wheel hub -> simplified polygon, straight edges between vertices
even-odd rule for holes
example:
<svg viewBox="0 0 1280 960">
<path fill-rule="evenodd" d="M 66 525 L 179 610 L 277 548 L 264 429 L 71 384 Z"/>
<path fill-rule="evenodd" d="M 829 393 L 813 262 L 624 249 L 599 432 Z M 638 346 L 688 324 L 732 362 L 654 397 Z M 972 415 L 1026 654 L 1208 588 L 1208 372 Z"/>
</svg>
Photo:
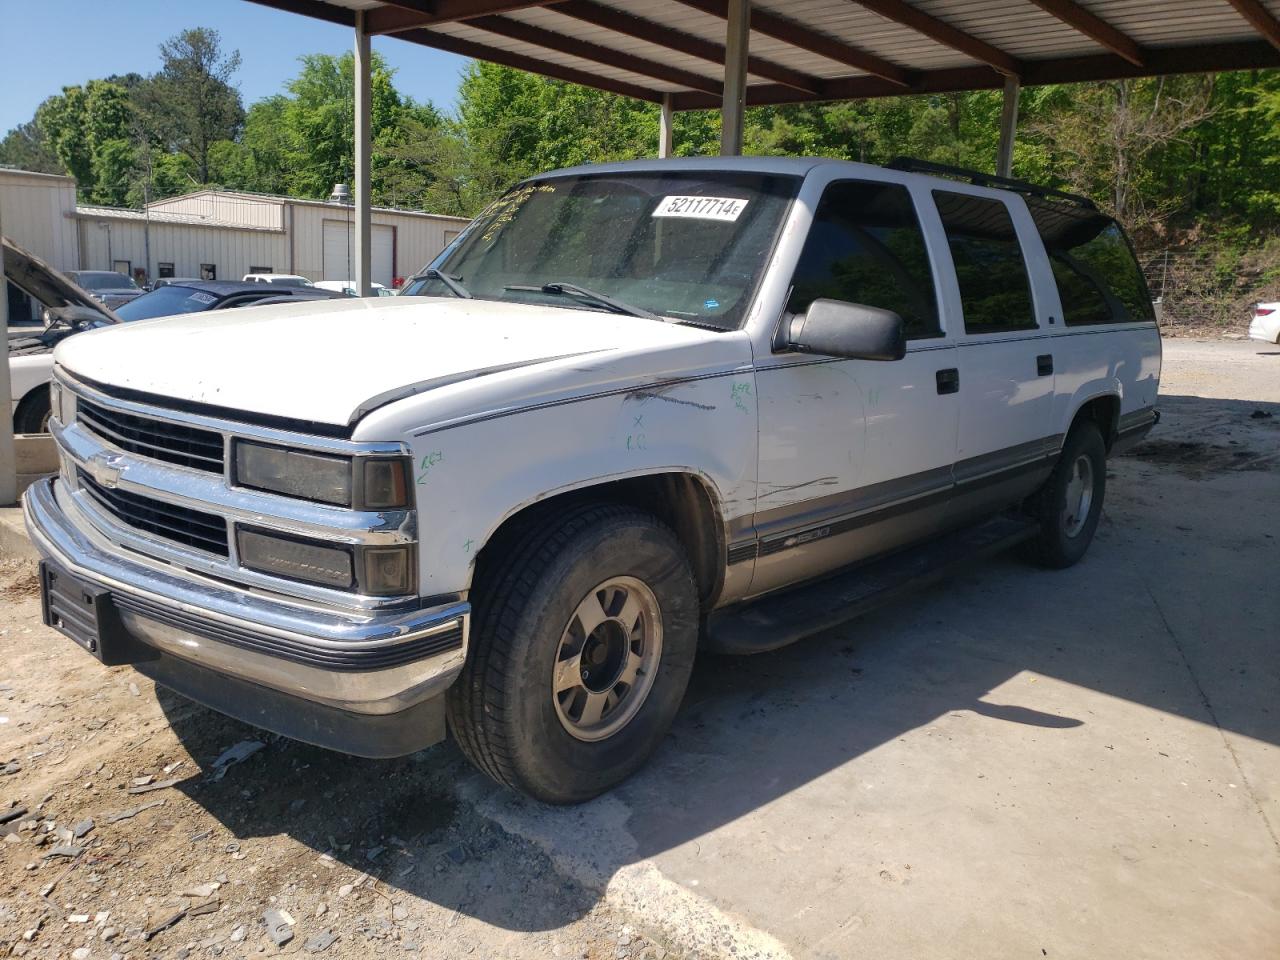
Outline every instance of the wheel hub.
<svg viewBox="0 0 1280 960">
<path fill-rule="evenodd" d="M 662 644 L 662 621 L 657 598 L 646 584 L 634 577 L 614 577 L 591 590 L 574 611 L 561 637 L 552 678 L 552 700 L 558 716 L 566 731 L 579 740 L 599 741 L 617 733 L 636 715 L 652 687 L 660 660 Z"/>
<path fill-rule="evenodd" d="M 1072 464 L 1065 491 L 1062 523 L 1064 531 L 1068 537 L 1077 537 L 1084 528 L 1090 513 L 1093 496 L 1093 462 L 1088 456 L 1081 454 Z"/>
</svg>

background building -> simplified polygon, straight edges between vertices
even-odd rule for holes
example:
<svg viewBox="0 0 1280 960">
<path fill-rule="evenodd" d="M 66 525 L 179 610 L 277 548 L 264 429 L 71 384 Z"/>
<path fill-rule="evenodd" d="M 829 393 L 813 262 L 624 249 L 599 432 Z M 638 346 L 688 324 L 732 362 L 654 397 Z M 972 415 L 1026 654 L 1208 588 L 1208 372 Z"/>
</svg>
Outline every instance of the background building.
<svg viewBox="0 0 1280 960">
<path fill-rule="evenodd" d="M 237 279 L 248 273 L 296 273 L 314 280 L 346 280 L 354 273 L 354 223 L 350 204 L 231 192 L 208 189 L 152 202 L 141 211 L 77 204 L 75 180 L 67 177 L 0 168 L 0 205 L 5 235 L 60 270 L 112 270 L 132 276 Z M 409 276 L 429 261 L 465 227 L 467 219 L 376 207 L 372 214 L 372 280 L 390 287 L 395 278 Z"/>
</svg>

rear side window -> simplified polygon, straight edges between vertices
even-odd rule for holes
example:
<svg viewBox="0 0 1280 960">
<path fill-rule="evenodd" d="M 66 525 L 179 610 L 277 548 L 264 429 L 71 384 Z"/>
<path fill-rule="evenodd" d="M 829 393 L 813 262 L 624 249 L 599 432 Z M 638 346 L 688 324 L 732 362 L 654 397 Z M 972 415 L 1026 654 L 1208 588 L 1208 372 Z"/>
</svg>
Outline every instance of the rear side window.
<svg viewBox="0 0 1280 960">
<path fill-rule="evenodd" d="M 997 200 L 943 191 L 934 191 L 933 195 L 944 227 L 956 272 L 961 299 L 965 333 L 980 334 L 1037 328 L 1026 265 L 1011 217 L 1005 204 Z"/>
<path fill-rule="evenodd" d="M 1065 323 L 1069 326 L 1131 322 L 1155 322 L 1154 310 L 1146 283 L 1127 238 L 1115 221 L 1095 210 L 1053 202 L 1035 197 L 1027 197 L 1027 204 L 1047 251 L 1061 300 Z"/>
<path fill-rule="evenodd" d="M 932 273 L 919 222 L 909 192 L 901 185 L 855 181 L 832 183 L 823 195 L 794 276 L 788 308 L 792 313 L 803 313 L 814 299 L 828 298 L 890 310 L 902 317 L 909 340 L 941 336 Z"/>
</svg>

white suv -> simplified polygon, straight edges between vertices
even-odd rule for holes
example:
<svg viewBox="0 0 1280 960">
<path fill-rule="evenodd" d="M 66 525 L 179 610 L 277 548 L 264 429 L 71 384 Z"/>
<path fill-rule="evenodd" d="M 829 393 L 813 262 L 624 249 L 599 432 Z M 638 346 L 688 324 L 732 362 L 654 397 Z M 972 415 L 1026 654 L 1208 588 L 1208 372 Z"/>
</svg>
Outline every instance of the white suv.
<svg viewBox="0 0 1280 960">
<path fill-rule="evenodd" d="M 558 171 L 523 182 L 494 203 L 424 272 L 423 296 L 262 308 L 212 320 L 199 314 L 73 337 L 58 347 L 53 421 L 64 472 L 26 494 L 26 521 L 41 552 L 48 620 L 107 663 L 124 663 L 213 708 L 290 736 L 368 757 L 407 754 L 452 732 L 469 758 L 493 778 L 547 802 L 591 798 L 636 770 L 661 741 L 679 706 L 698 650 L 750 653 L 786 645 L 984 553 L 1018 544 L 1043 567 L 1067 567 L 1086 553 L 1103 505 L 1107 459 L 1153 426 L 1162 352 L 1149 294 L 1122 229 L 1083 199 L 958 171 L 919 172 L 816 159 L 738 158 L 625 163 Z"/>
</svg>

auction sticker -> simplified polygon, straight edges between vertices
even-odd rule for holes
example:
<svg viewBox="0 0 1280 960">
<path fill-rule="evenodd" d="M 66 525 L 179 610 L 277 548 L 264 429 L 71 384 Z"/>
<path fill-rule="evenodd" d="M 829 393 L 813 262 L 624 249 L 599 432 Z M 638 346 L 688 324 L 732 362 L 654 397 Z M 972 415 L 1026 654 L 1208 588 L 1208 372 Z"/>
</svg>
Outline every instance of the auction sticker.
<svg viewBox="0 0 1280 960">
<path fill-rule="evenodd" d="M 217 299 L 215 296 L 202 292 L 197 292 L 190 295 L 187 299 L 193 301 L 204 304 L 211 304 Z"/>
<path fill-rule="evenodd" d="M 735 222 L 742 213 L 748 203 L 747 199 L 707 196 L 666 196 L 659 203 L 651 216 L 656 217 L 685 218 Z"/>
</svg>

